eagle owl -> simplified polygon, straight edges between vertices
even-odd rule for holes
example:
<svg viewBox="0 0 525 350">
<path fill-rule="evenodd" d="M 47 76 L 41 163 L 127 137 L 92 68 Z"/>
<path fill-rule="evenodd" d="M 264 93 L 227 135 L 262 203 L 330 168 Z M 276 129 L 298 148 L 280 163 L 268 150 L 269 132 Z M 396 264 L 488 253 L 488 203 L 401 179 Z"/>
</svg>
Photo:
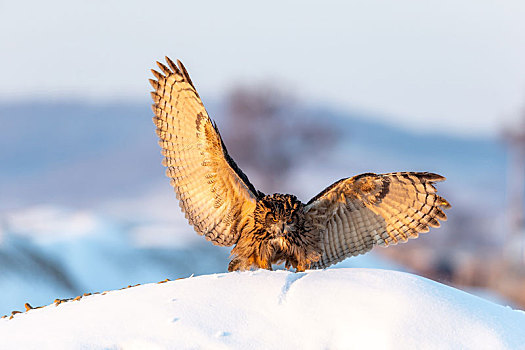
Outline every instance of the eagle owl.
<svg viewBox="0 0 525 350">
<path fill-rule="evenodd" d="M 425 172 L 402 172 L 383 174 L 367 173 L 339 180 L 325 189 L 305 204 L 290 194 L 265 194 L 257 190 L 229 155 L 216 125 L 209 117 L 187 71 L 180 61 L 176 64 L 166 57 L 167 65 L 157 62 L 162 73 L 152 70 L 156 80 L 151 79 L 154 119 L 167 175 L 170 179 L 183 212 L 197 233 L 218 246 L 234 246 L 231 252 L 233 257 L 228 267 L 229 271 L 257 268 L 271 269 L 273 264 L 285 263 L 286 268 L 294 267 L 297 271 L 327 267 L 348 257 L 366 253 L 376 245 L 386 246 L 416 238 L 420 232 L 428 232 L 430 227 L 440 227 L 439 220 L 447 220 L 443 211 L 451 205 L 437 193 L 434 183 L 446 180 L 441 175 Z"/>
</svg>

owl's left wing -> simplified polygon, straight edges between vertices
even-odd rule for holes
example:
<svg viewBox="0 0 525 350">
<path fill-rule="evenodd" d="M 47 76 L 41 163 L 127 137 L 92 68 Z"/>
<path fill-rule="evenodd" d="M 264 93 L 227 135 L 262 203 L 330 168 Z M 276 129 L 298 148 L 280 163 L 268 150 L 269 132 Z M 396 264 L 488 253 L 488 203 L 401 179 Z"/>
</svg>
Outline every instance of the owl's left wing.
<svg viewBox="0 0 525 350">
<path fill-rule="evenodd" d="M 155 114 L 154 121 L 164 157 L 163 164 L 167 167 L 166 174 L 171 180 L 181 207 L 190 223 L 198 233 L 217 245 L 228 246 L 236 243 L 239 238 L 242 226 L 247 224 L 247 220 L 253 220 L 252 214 L 255 207 L 258 192 L 229 155 L 216 126 L 212 123 L 194 86 L 184 66 L 178 61 L 179 66 L 166 57 L 169 67 L 157 61 L 162 73 L 152 70 L 157 80 L 149 80 L 155 91 L 151 93 L 154 101 L 153 110 Z"/>
<path fill-rule="evenodd" d="M 317 230 L 321 236 L 321 259 L 310 268 L 324 268 L 341 261 L 348 257 L 365 253 L 377 245 L 387 246 L 418 237 L 419 232 L 429 232 L 429 227 L 440 227 L 439 220 L 446 220 L 446 216 L 442 209 L 450 209 L 450 204 L 443 198 L 436 194 L 436 189 L 433 184 L 446 179 L 438 174 L 422 172 L 397 172 L 399 173 L 379 174 L 367 173 L 338 181 L 310 200 L 305 209 L 307 225 Z"/>
</svg>

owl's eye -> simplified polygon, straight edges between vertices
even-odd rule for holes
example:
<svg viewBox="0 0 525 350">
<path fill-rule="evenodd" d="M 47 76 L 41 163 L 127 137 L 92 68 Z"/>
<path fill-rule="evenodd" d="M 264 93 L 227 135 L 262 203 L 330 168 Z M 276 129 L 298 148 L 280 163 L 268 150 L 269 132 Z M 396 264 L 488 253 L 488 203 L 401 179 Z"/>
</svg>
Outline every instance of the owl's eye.
<svg viewBox="0 0 525 350">
<path fill-rule="evenodd" d="M 288 218 L 288 219 L 286 223 L 288 224 L 292 224 L 294 221 L 293 217 L 292 217 Z"/>
<path fill-rule="evenodd" d="M 270 213 L 267 214 L 266 219 L 267 221 L 271 221 L 276 222 L 278 221 L 274 214 L 270 212 Z"/>
</svg>

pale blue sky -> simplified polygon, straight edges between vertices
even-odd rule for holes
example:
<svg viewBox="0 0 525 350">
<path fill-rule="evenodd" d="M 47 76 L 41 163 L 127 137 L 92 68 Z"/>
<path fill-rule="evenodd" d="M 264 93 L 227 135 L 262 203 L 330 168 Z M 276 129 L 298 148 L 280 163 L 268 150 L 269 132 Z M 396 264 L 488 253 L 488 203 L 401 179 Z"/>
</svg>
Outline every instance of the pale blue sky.
<svg viewBox="0 0 525 350">
<path fill-rule="evenodd" d="M 410 0 L 382 1 L 225 1 L 69 1 L 61 0 L 8 2 L 0 0 L 0 100 L 52 99 L 69 98 L 103 101 L 118 98 L 148 99 L 148 71 L 155 60 L 167 55 L 184 60 L 204 100 L 220 98 L 234 83 L 274 79 L 298 91 L 299 96 L 317 103 L 332 105 L 341 110 L 353 108 L 374 112 L 394 123 L 422 130 L 438 129 L 461 134 L 498 134 L 502 121 L 515 120 L 525 104 L 525 1 L 449 0 L 432 1 Z"/>
</svg>

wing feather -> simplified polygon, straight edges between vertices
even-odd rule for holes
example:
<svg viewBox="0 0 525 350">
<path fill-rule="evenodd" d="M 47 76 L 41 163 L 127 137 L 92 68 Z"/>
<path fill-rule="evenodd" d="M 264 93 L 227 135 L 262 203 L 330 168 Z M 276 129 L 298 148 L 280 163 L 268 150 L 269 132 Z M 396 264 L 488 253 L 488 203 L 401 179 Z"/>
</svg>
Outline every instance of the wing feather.
<svg viewBox="0 0 525 350">
<path fill-rule="evenodd" d="M 164 159 L 162 164 L 166 166 L 166 172 L 180 202 L 180 206 L 188 220 L 198 233 L 217 245 L 229 246 L 236 243 L 240 234 L 241 221 L 251 220 L 258 192 L 229 155 L 218 130 L 208 115 L 185 67 L 178 61 L 178 66 L 166 56 L 167 65 L 157 62 L 158 67 L 162 72 L 151 70 L 157 80 L 149 79 L 154 90 L 151 94 L 154 103 L 152 108 L 155 115 L 153 119 Z"/>
<path fill-rule="evenodd" d="M 376 245 L 387 246 L 418 237 L 419 233 L 428 232 L 430 227 L 440 227 L 440 221 L 448 219 L 442 209 L 450 209 L 450 204 L 436 193 L 436 188 L 433 184 L 446 179 L 438 174 L 422 172 L 400 172 L 385 174 L 376 174 L 368 173 L 337 181 L 309 201 L 305 209 L 306 219 L 312 227 L 317 227 L 321 238 L 321 259 L 311 267 L 316 268 L 325 268 L 348 257 L 366 253 Z"/>
</svg>

